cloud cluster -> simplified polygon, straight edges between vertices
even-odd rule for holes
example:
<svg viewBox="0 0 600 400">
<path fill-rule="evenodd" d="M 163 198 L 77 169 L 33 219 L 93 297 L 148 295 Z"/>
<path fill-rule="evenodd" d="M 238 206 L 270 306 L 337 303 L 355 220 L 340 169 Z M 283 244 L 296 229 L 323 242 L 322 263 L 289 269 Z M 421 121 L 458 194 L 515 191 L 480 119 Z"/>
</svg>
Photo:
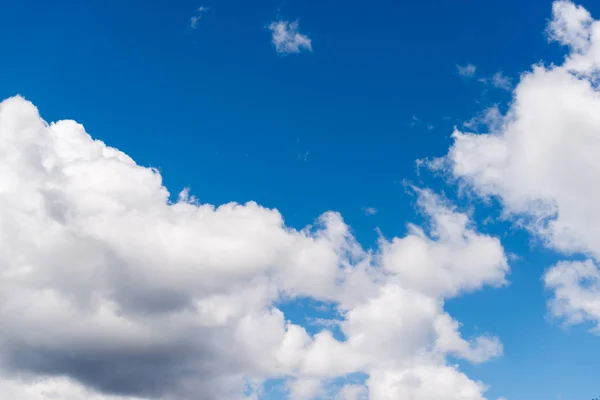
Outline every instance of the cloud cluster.
<svg viewBox="0 0 600 400">
<path fill-rule="evenodd" d="M 312 51 L 312 42 L 309 37 L 298 32 L 298 22 L 276 21 L 271 23 L 268 27 L 272 34 L 272 42 L 275 47 L 277 53 L 284 54 L 298 53 L 303 50 Z"/>
<path fill-rule="evenodd" d="M 502 116 L 496 109 L 488 134 L 476 134 L 457 130 L 453 133 L 454 143 L 446 158 L 433 163 L 434 168 L 448 168 L 451 174 L 482 197 L 495 197 L 500 200 L 507 214 L 516 218 L 548 246 L 566 255 L 580 254 L 589 259 L 583 262 L 564 261 L 551 268 L 544 276 L 544 282 L 553 295 L 549 305 L 554 315 L 564 318 L 568 324 L 588 321 L 600 327 L 600 271 L 597 264 L 600 259 L 600 192 L 597 183 L 600 179 L 600 96 L 598 89 L 598 74 L 600 70 L 600 22 L 593 19 L 585 9 L 568 1 L 554 1 L 553 16 L 548 26 L 549 39 L 569 47 L 569 51 L 561 65 L 535 65 L 531 71 L 523 75 L 514 92 L 514 98 L 507 113 Z"/>
<path fill-rule="evenodd" d="M 258 398 L 265 380 L 283 379 L 291 399 L 310 399 L 320 393 L 331 393 L 331 381 L 355 373 L 367 374 L 367 382 L 346 384 L 330 395 L 334 398 L 384 400 L 399 398 L 481 400 L 486 386 L 472 380 L 447 362 L 448 355 L 479 363 L 502 353 L 500 340 L 490 335 L 464 339 L 459 332 L 459 323 L 444 310 L 444 300 L 477 290 L 486 285 L 503 286 L 509 269 L 499 240 L 476 232 L 468 217 L 428 190 L 416 189 L 418 205 L 429 221 L 426 227 L 410 225 L 406 237 L 381 240 L 376 250 L 365 250 L 357 243 L 339 213 L 326 212 L 313 225 L 300 230 L 287 226 L 279 212 L 253 203 L 215 206 L 201 203 L 185 191 L 173 202 L 157 171 L 137 165 L 129 156 L 89 136 L 81 125 L 73 121 L 45 123 L 34 106 L 19 96 L 0 102 L 0 398 L 79 400 L 186 399 L 235 400 Z M 325 327 L 314 335 L 289 320 L 277 306 L 281 300 L 306 298 L 329 303 L 335 310 L 339 335 Z"/>
</svg>

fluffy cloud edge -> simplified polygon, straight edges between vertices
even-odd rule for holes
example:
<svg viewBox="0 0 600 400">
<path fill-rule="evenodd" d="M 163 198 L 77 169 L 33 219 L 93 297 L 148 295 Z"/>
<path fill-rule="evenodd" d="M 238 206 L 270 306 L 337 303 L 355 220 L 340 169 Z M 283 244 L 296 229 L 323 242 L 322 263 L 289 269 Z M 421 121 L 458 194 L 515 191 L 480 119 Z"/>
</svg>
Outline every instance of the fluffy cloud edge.
<svg viewBox="0 0 600 400">
<path fill-rule="evenodd" d="M 18 96 L 0 103 L 0 193 L 1 210 L 0 309 L 0 369 L 6 383 L 0 390 L 22 394 L 24 400 L 37 400 L 49 390 L 73 397 L 89 392 L 94 400 L 161 397 L 188 399 L 192 393 L 204 393 L 204 397 L 237 400 L 258 393 L 244 394 L 248 384 L 259 388 L 266 379 L 287 379 L 297 397 L 309 396 L 325 381 L 359 371 L 369 376 L 366 385 L 371 400 L 384 400 L 398 392 L 425 399 L 432 381 L 452 399 L 482 399 L 485 386 L 470 379 L 445 362 L 448 354 L 478 363 L 503 353 L 499 340 L 487 335 L 467 341 L 459 334 L 459 324 L 443 310 L 444 299 L 472 292 L 486 286 L 502 286 L 509 269 L 500 241 L 476 232 L 468 217 L 428 190 L 418 190 L 419 206 L 430 221 L 428 230 L 411 224 L 408 236 L 381 242 L 376 252 L 362 249 L 338 213 L 324 213 L 314 226 L 298 230 L 286 226 L 279 212 L 252 203 L 215 206 L 199 203 L 185 191 L 173 204 L 157 170 L 140 167 L 129 156 L 94 139 L 75 121 L 43 122 L 35 106 Z M 328 328 L 310 336 L 304 327 L 290 322 L 274 304 L 281 295 L 333 302 L 343 317 L 338 326 L 344 338 L 337 338 Z M 24 385 L 15 377 L 44 378 L 46 383 Z M 481 254 L 477 263 L 466 263 L 473 254 Z"/>
</svg>

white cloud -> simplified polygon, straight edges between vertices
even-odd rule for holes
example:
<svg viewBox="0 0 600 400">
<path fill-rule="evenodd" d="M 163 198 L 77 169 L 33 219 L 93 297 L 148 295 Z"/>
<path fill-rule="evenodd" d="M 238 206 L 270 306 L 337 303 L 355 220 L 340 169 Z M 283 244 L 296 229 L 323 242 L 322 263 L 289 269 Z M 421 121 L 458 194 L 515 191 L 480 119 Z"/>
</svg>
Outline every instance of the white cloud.
<svg viewBox="0 0 600 400">
<path fill-rule="evenodd" d="M 554 292 L 549 308 L 556 316 L 566 318 L 567 323 L 576 323 L 588 320 L 600 325 L 600 271 L 597 266 L 600 259 L 600 194 L 597 183 L 600 179 L 600 98 L 597 85 L 600 68 L 600 22 L 594 20 L 586 10 L 567 1 L 556 1 L 553 5 L 553 17 L 548 26 L 549 38 L 569 47 L 570 51 L 562 64 L 546 66 L 539 64 L 522 76 L 514 92 L 514 98 L 506 115 L 495 113 L 488 134 L 475 134 L 456 130 L 453 135 L 454 143 L 446 159 L 433 164 L 438 167 L 445 163 L 454 176 L 481 196 L 498 196 L 507 212 L 518 218 L 548 246 L 565 254 L 580 253 L 590 258 L 587 262 L 560 263 L 547 272 L 544 279 L 547 287 Z"/>
<path fill-rule="evenodd" d="M 199 15 L 195 15 L 190 18 L 190 26 L 192 29 L 196 29 L 197 27 L 198 22 L 201 18 L 201 16 Z"/>
<path fill-rule="evenodd" d="M 298 22 L 278 21 L 270 23 L 269 28 L 272 34 L 272 41 L 278 54 L 283 54 L 298 53 L 303 50 L 312 51 L 312 42 L 310 38 L 298 32 Z"/>
<path fill-rule="evenodd" d="M 184 191 L 173 204 L 157 170 L 138 166 L 129 156 L 90 137 L 74 120 L 45 124 L 32 104 L 17 96 L 0 103 L 0 329 L 0 398 L 122 400 L 161 398 L 182 400 L 197 399 L 241 400 L 248 385 L 256 395 L 265 379 L 285 378 L 292 398 L 302 399 L 323 391 L 331 379 L 360 371 L 368 376 L 367 389 L 348 387 L 338 395 L 361 400 L 365 389 L 372 400 L 397 398 L 474 400 L 483 398 L 484 387 L 445 362 L 448 355 L 479 363 L 502 353 L 502 344 L 489 334 L 466 341 L 459 333 L 459 324 L 444 309 L 444 300 L 480 289 L 483 285 L 502 286 L 509 268 L 499 240 L 477 233 L 466 216 L 427 190 L 417 190 L 419 207 L 428 218 L 429 230 L 411 225 L 408 236 L 380 241 L 379 248 L 369 252 L 360 247 L 339 214 L 330 211 L 321 216 L 313 227 L 297 230 L 285 225 L 279 212 L 253 203 L 215 206 L 200 203 Z M 290 322 L 276 304 L 283 298 L 290 300 L 301 297 L 332 304 L 345 340 L 337 340 L 327 328 L 312 336 L 301 326 Z"/>
<path fill-rule="evenodd" d="M 421 366 L 416 368 L 399 371 L 389 371 L 374 373 L 369 383 L 371 391 L 370 400 L 408 399 L 431 400 L 461 400 L 466 399 L 480 400 L 485 398 L 480 394 L 486 389 L 481 383 L 471 381 L 455 368 L 450 366 L 440 367 Z"/>
<path fill-rule="evenodd" d="M 289 398 L 291 400 L 309 400 L 313 399 L 318 396 L 322 396 L 324 393 L 322 380 L 313 378 L 309 378 L 307 379 L 295 379 L 288 382 Z"/>
<path fill-rule="evenodd" d="M 197 27 L 198 22 L 202 19 L 204 13 L 208 11 L 210 9 L 207 7 L 202 6 L 198 8 L 197 7 L 196 14 L 191 17 L 190 20 L 190 26 L 192 29 L 196 29 Z"/>
<path fill-rule="evenodd" d="M 557 316 L 566 318 L 567 323 L 573 324 L 590 321 L 596 324 L 594 331 L 600 335 L 600 269 L 589 260 L 584 262 L 561 262 L 544 274 L 544 281 L 547 287 L 553 291 L 553 296 L 549 304 L 551 312 Z"/>
<path fill-rule="evenodd" d="M 458 74 L 464 77 L 474 77 L 476 73 L 476 66 L 472 64 L 467 64 L 463 66 L 459 65 L 456 66 Z"/>
<path fill-rule="evenodd" d="M 490 77 L 482 77 L 478 79 L 478 81 L 492 86 L 496 88 L 506 90 L 510 90 L 512 86 L 511 78 L 506 76 L 502 71 L 499 71 Z M 467 78 L 474 78 L 477 74 L 477 69 L 475 65 L 471 64 L 462 65 L 456 65 L 457 71 L 460 76 Z"/>
<path fill-rule="evenodd" d="M 374 215 L 377 213 L 377 209 L 373 207 L 365 207 L 362 209 L 365 215 L 370 216 Z"/>
<path fill-rule="evenodd" d="M 480 127 L 483 127 L 492 130 L 497 130 L 501 128 L 503 121 L 503 116 L 498 106 L 494 105 L 483 110 L 483 111 L 467 121 L 462 124 L 466 128 L 473 130 L 477 132 Z"/>
<path fill-rule="evenodd" d="M 581 53 L 586 51 L 590 45 L 590 40 L 591 28 L 594 21 L 588 11 L 582 7 L 576 5 L 570 1 L 555 1 L 552 6 L 553 17 L 548 26 L 548 36 L 549 40 L 559 42 L 564 45 L 570 46 L 575 53 Z"/>
<path fill-rule="evenodd" d="M 499 71 L 490 77 L 482 77 L 477 80 L 482 83 L 493 87 L 499 89 L 510 91 L 513 87 L 511 78 L 505 75 L 502 71 Z"/>
<path fill-rule="evenodd" d="M 362 385 L 354 384 L 345 384 L 339 392 L 337 396 L 336 400 L 368 400 L 368 392 L 366 387 Z"/>
<path fill-rule="evenodd" d="M 510 90 L 512 87 L 511 79 L 503 74 L 503 72 L 499 71 L 494 74 L 491 78 L 491 84 L 496 88 L 506 90 Z"/>
</svg>

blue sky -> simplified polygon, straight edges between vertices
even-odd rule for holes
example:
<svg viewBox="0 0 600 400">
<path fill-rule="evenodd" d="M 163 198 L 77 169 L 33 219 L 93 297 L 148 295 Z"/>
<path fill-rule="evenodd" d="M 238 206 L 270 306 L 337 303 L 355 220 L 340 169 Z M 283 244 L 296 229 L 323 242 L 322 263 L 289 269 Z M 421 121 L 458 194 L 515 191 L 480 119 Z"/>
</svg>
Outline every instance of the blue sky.
<svg viewBox="0 0 600 400">
<path fill-rule="evenodd" d="M 513 93 L 490 82 L 499 71 L 516 87 L 520 74 L 537 62 L 560 63 L 569 49 L 547 40 L 546 27 L 552 15 L 551 1 L 389 1 L 357 2 L 298 0 L 249 2 L 232 0 L 192 1 L 53 1 L 6 1 L 0 14 L 2 49 L 0 97 L 4 99 L 19 94 L 36 105 L 45 121 L 72 119 L 82 123 L 89 134 L 131 156 L 139 165 L 157 168 L 173 198 L 185 187 L 202 203 L 252 202 L 281 211 L 287 225 L 300 230 L 329 209 L 339 212 L 363 247 L 376 249 L 379 231 L 386 239 L 407 234 L 406 223 L 423 224 L 423 216 L 415 208 L 417 197 L 408 185 L 429 188 L 471 213 L 478 232 L 499 237 L 510 259 L 509 286 L 489 288 L 446 301 L 445 310 L 462 324 L 461 331 L 466 338 L 488 332 L 501 339 L 504 354 L 479 365 L 459 359 L 454 360 L 465 374 L 490 386 L 486 398 L 586 400 L 600 393 L 597 377 L 600 347 L 589 322 L 566 327 L 548 312 L 549 293 L 541 278 L 552 264 L 587 251 L 560 255 L 510 219 L 501 221 L 502 206 L 496 197 L 487 202 L 478 197 L 459 195 L 460 185 L 423 167 L 417 172 L 416 160 L 445 156 L 453 144 L 452 131 L 494 104 L 503 112 L 509 107 Z M 277 54 L 268 25 L 275 21 L 298 21 L 298 32 L 311 39 L 312 51 L 302 49 L 296 54 Z M 306 318 L 328 316 L 296 300 L 280 305 L 287 318 L 312 330 Z M 579 1 L 594 16 L 600 16 L 600 3 Z M 456 66 L 476 65 L 474 76 L 464 76 Z M 202 15 L 193 28 L 189 22 L 194 15 Z"/>
</svg>

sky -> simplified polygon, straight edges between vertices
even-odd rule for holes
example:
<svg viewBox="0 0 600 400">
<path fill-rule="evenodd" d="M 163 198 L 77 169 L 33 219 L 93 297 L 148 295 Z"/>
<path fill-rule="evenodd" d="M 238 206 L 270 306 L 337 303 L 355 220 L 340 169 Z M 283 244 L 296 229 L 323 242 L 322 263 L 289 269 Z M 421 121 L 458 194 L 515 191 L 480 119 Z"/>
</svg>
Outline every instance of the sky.
<svg viewBox="0 0 600 400">
<path fill-rule="evenodd" d="M 262 1 L 55 1 L 24 0 L 3 2 L 0 26 L 0 398 L 31 400 L 405 400 L 589 400 L 600 395 L 600 208 L 600 94 L 600 4 L 593 1 L 374 1 L 367 3 L 304 0 Z"/>
</svg>

